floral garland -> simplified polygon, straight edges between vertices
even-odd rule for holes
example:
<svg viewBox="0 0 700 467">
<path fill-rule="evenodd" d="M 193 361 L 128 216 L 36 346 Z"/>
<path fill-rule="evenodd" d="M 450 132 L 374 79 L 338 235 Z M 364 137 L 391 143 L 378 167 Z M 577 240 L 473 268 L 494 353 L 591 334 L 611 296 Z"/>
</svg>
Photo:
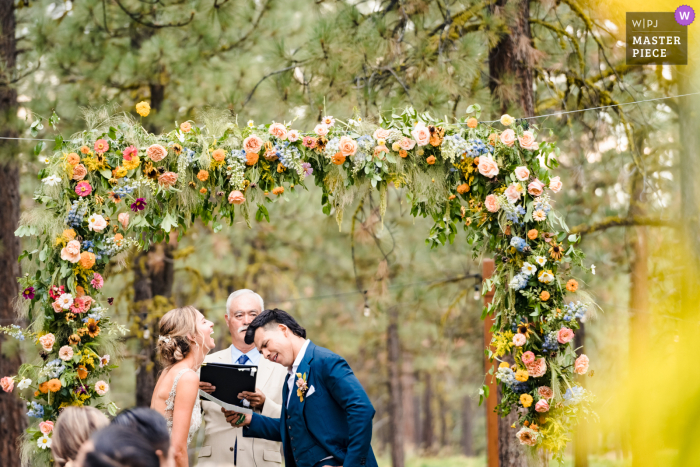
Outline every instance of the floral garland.
<svg viewBox="0 0 700 467">
<path fill-rule="evenodd" d="M 251 121 L 242 129 L 226 116 L 213 116 L 201 127 L 188 120 L 169 133 L 154 136 L 126 115 L 103 119 L 103 126 L 87 130 L 68 142 L 58 138 L 52 155 L 46 158 L 35 200 L 41 205 L 24 216 L 16 235 L 36 237 L 36 248 L 21 255 L 37 263 L 37 273 L 20 278 L 25 312 L 34 323 L 28 331 L 13 327 L 1 329 L 16 338 L 30 337 L 40 346 L 41 361 L 21 366 L 18 376 L 2 378 L 2 388 L 9 393 L 15 386 L 26 401 L 32 422 L 25 436 L 25 444 L 37 447 L 23 450 L 35 465 L 48 465 L 53 422 L 63 406 L 88 404 L 114 413 L 116 407 L 102 399 L 109 390 L 110 353 L 124 328 L 112 322 L 99 300 L 106 263 L 136 246 L 161 241 L 175 228 L 184 231 L 197 218 L 221 229 L 220 219 L 233 223 L 237 213 L 247 219 L 270 220 L 266 205 L 302 186 L 310 175 L 322 190 L 323 211 L 341 220 L 344 207 L 373 188 L 379 192 L 383 214 L 388 186 L 405 187 L 413 215 L 430 216 L 436 221 L 426 242 L 433 247 L 453 241 L 461 223 L 475 255 L 485 254 L 496 258 L 496 273 L 484 286 L 495 291 L 494 300 L 487 311 L 496 318 L 489 356 L 501 362 L 493 376 L 499 380 L 503 396 L 497 410 L 502 416 L 517 410 L 520 429 L 516 435 L 522 444 L 561 455 L 579 413 L 589 414 L 591 396 L 574 382 L 575 375 L 587 373 L 588 357 L 576 354 L 572 340 L 590 304 L 565 301 L 567 293 L 577 293 L 578 283 L 571 275 L 572 266 L 582 267 L 583 254 L 573 245 L 579 241 L 551 208 L 551 194 L 561 191 L 562 183 L 549 170 L 557 166 L 558 149 L 550 143 L 536 141 L 536 129 L 505 114 L 499 122 L 507 129 L 499 131 L 478 121 L 479 106 L 469 106 L 473 116 L 452 124 L 409 109 L 373 124 L 356 117 L 344 123 L 328 115 L 308 134 L 281 122 L 257 126 Z M 137 111 L 147 117 L 149 109 L 141 103 Z"/>
</svg>

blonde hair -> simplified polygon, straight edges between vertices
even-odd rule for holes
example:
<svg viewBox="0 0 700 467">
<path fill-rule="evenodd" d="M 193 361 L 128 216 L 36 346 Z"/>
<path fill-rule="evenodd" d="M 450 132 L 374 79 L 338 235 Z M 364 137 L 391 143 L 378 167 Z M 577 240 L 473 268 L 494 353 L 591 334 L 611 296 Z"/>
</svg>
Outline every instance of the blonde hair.
<svg viewBox="0 0 700 467">
<path fill-rule="evenodd" d="M 60 413 L 53 430 L 52 437 L 51 452 L 57 467 L 63 467 L 67 464 L 72 464 L 76 457 L 81 447 L 90 437 L 97 430 L 109 424 L 108 418 L 100 411 L 94 407 L 82 406 L 81 407 L 69 406 Z"/>
<path fill-rule="evenodd" d="M 173 365 L 187 356 L 192 349 L 192 345 L 190 339 L 195 337 L 197 333 L 198 310 L 191 305 L 171 310 L 162 317 L 159 324 L 159 335 L 157 347 L 160 355 L 160 360 L 164 367 L 168 367 Z"/>
</svg>

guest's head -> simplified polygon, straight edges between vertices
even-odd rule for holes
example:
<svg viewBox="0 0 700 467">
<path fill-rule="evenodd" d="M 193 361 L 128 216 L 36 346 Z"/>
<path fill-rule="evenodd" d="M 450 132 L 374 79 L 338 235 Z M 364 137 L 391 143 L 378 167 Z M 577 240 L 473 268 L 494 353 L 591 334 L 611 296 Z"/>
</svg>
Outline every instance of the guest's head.
<svg viewBox="0 0 700 467">
<path fill-rule="evenodd" d="M 278 309 L 264 311 L 249 324 L 244 341 L 249 344 L 253 342 L 265 358 L 273 362 L 289 367 L 293 365 L 297 353 L 306 338 L 306 330 L 298 324 L 296 320 L 286 312 Z"/>
<path fill-rule="evenodd" d="M 245 350 L 253 344 L 246 344 L 245 339 L 246 331 L 251 322 L 264 311 L 264 302 L 261 296 L 253 291 L 248 289 L 241 289 L 230 294 L 227 300 L 225 319 L 231 335 L 234 346 L 240 350 Z"/>
<path fill-rule="evenodd" d="M 161 414 L 154 410 L 142 407 L 131 409 L 127 409 L 119 413 L 112 421 L 112 425 L 124 426 L 138 432 L 144 439 L 150 443 L 152 449 L 160 459 L 162 467 L 174 465 L 174 458 L 172 450 L 170 448 L 170 436 L 165 418 Z"/>
<path fill-rule="evenodd" d="M 207 353 L 216 346 L 212 337 L 213 329 L 213 323 L 209 321 L 195 308 L 190 306 L 170 310 L 162 317 L 159 324 L 158 350 L 160 355 L 161 362 L 166 368 L 171 366 L 193 354 L 196 362 L 201 363 Z"/>
<path fill-rule="evenodd" d="M 81 448 L 95 431 L 109 424 L 109 421 L 105 415 L 96 408 L 84 406 L 82 407 L 71 407 L 64 408 L 58 417 L 53 429 L 52 436 L 51 452 L 57 467 L 63 467 L 77 459 L 78 452 Z"/>
<path fill-rule="evenodd" d="M 95 433 L 92 437 L 92 449 L 85 452 L 81 467 L 160 467 L 160 460 L 150 443 L 143 435 L 132 427 L 128 427 L 116 425 L 110 425 Z"/>
</svg>

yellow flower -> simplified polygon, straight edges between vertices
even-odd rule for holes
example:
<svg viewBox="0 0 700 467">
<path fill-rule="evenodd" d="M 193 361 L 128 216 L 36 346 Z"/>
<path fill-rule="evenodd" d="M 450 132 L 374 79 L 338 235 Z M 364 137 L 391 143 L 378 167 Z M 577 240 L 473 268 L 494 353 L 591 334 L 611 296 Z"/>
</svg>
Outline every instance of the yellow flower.
<svg viewBox="0 0 700 467">
<path fill-rule="evenodd" d="M 515 374 L 515 378 L 517 381 L 524 382 L 528 380 L 528 372 L 525 370 L 517 370 Z"/>
<path fill-rule="evenodd" d="M 506 362 L 501 362 L 499 366 L 499 368 L 508 368 L 511 366 Z"/>
<path fill-rule="evenodd" d="M 139 167 L 141 162 L 139 157 L 137 156 L 132 156 L 130 160 L 128 160 L 124 159 L 122 163 L 122 167 L 126 169 L 127 171 L 135 169 Z"/>
<path fill-rule="evenodd" d="M 523 407 L 527 408 L 531 406 L 533 401 L 533 397 L 528 394 L 522 394 L 520 397 L 520 403 L 521 403 Z"/>
<path fill-rule="evenodd" d="M 147 102 L 143 101 L 136 104 L 136 110 L 139 115 L 143 117 L 145 117 L 149 115 L 151 108 L 150 109 L 150 104 Z"/>
<path fill-rule="evenodd" d="M 509 126 L 513 124 L 514 120 L 515 119 L 511 116 L 507 114 L 505 114 L 501 116 L 500 121 L 504 126 Z"/>
</svg>

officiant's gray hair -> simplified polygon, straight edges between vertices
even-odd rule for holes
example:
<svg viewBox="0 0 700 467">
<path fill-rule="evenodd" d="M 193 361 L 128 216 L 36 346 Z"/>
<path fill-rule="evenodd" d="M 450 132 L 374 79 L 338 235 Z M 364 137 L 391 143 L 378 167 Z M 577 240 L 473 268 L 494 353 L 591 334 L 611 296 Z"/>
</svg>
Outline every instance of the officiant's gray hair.
<svg viewBox="0 0 700 467">
<path fill-rule="evenodd" d="M 232 304 L 234 300 L 243 295 L 251 294 L 257 297 L 260 303 L 260 310 L 261 312 L 265 309 L 264 304 L 264 300 L 260 295 L 253 291 L 249 289 L 239 289 L 230 294 L 227 300 L 226 305 L 226 316 L 228 316 Z"/>
</svg>

